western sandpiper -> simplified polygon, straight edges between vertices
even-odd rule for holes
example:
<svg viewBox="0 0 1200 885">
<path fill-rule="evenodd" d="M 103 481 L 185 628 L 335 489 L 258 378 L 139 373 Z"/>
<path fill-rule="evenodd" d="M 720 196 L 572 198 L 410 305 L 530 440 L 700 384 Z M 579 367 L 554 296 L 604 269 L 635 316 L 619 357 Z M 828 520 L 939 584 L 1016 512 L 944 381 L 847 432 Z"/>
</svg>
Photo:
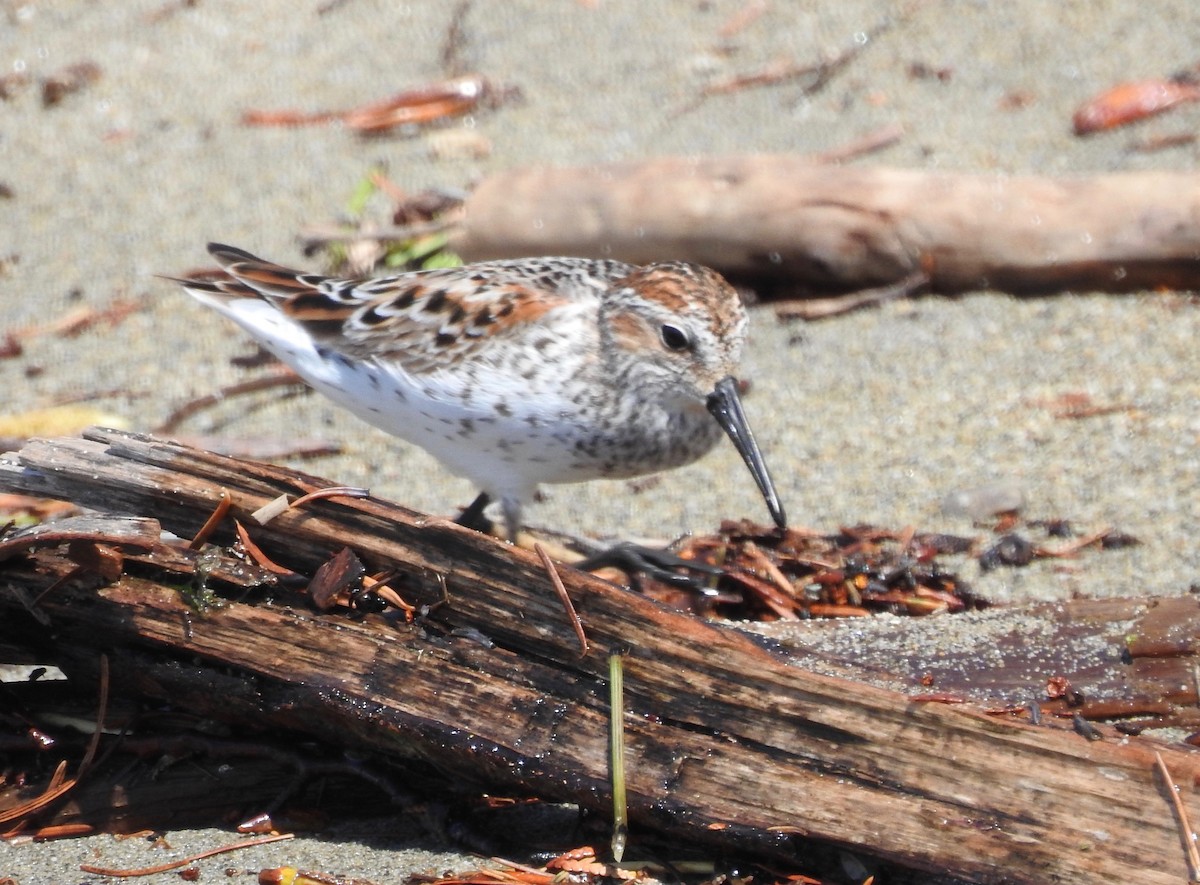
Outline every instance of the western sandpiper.
<svg viewBox="0 0 1200 885">
<path fill-rule="evenodd" d="M 523 504 L 531 500 L 539 483 L 566 483 L 641 475 L 688 464 L 710 450 L 725 430 L 754 477 L 776 524 L 785 526 L 785 514 L 743 411 L 734 376 L 744 343 L 747 317 L 737 292 L 715 271 L 689 263 L 662 263 L 639 267 L 615 261 L 571 258 L 539 258 L 496 261 L 368 279 L 340 279 L 287 269 L 230 246 L 210 244 L 208 250 L 230 276 L 216 280 L 179 280 L 200 301 L 230 318 L 317 390 L 371 424 L 427 450 L 453 472 L 471 479 L 482 491 L 468 511 L 477 515 L 490 500 L 500 500 L 510 540 L 518 536 Z"/>
</svg>

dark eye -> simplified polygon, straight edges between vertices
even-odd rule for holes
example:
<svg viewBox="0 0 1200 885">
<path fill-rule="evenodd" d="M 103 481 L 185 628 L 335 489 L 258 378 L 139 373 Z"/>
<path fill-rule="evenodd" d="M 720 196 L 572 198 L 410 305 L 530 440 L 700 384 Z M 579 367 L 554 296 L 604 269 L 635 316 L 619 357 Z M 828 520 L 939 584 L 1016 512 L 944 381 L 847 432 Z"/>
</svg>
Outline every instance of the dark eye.
<svg viewBox="0 0 1200 885">
<path fill-rule="evenodd" d="M 691 349 L 692 345 L 691 340 L 685 331 L 675 326 L 668 324 L 664 324 L 661 328 L 660 333 L 662 341 L 666 348 L 672 351 L 681 352 Z"/>
</svg>

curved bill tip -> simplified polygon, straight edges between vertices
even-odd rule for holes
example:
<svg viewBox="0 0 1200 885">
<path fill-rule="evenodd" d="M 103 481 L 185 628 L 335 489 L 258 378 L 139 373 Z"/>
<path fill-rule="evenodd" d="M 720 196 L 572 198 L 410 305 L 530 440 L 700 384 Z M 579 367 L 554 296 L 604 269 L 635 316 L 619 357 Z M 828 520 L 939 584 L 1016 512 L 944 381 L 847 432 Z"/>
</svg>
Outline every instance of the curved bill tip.
<svg viewBox="0 0 1200 885">
<path fill-rule="evenodd" d="M 753 476 L 776 525 L 781 528 L 786 528 L 786 516 L 770 475 L 746 418 L 737 389 L 737 380 L 730 375 L 717 383 L 713 393 L 709 394 L 706 401 L 707 408 L 731 440 Z"/>
</svg>

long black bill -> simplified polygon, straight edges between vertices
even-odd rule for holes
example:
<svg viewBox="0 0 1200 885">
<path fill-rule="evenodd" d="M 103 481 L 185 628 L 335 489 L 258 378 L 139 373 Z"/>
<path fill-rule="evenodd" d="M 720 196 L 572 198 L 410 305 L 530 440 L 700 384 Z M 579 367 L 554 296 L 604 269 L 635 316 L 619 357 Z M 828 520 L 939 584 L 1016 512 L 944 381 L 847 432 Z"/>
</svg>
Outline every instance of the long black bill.
<svg viewBox="0 0 1200 885">
<path fill-rule="evenodd" d="M 730 375 L 719 381 L 706 401 L 707 408 L 729 437 L 752 474 L 763 496 L 775 524 L 781 528 L 786 528 L 786 516 L 763 458 L 745 416 L 737 388 L 737 381 Z"/>
</svg>

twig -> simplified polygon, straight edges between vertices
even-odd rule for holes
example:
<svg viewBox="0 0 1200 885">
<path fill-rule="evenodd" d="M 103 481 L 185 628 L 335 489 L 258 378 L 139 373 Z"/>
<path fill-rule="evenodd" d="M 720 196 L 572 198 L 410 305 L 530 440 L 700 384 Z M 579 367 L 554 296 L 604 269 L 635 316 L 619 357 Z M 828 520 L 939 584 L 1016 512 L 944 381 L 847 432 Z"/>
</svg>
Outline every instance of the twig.
<svg viewBox="0 0 1200 885">
<path fill-rule="evenodd" d="M 99 657 L 99 693 L 96 726 L 86 751 L 80 763 L 75 780 L 77 782 L 90 767 L 98 749 L 101 736 L 103 732 L 109 696 L 109 664 L 107 655 L 102 653 Z"/>
<path fill-rule="evenodd" d="M 178 860 L 154 866 L 130 870 L 111 869 L 85 864 L 80 864 L 80 870 L 88 874 L 124 878 L 141 877 L 177 869 L 208 857 L 294 838 L 294 834 L 288 833 L 260 837 L 203 851 Z"/>
<path fill-rule="evenodd" d="M 804 94 L 812 94 L 824 86 L 836 71 L 846 64 L 859 47 L 855 47 L 826 60 L 814 63 L 798 63 L 784 59 L 778 59 L 751 73 L 733 76 L 710 83 L 701 92 L 702 97 L 725 94 L 756 87 L 775 85 L 808 76 L 814 79 L 803 88 Z"/>
<path fill-rule="evenodd" d="M 17 820 L 23 819 L 43 809 L 73 788 L 78 781 L 74 779 L 67 780 L 65 776 L 67 761 L 63 759 L 56 768 L 46 789 L 40 796 L 14 808 L 0 811 L 0 824 L 5 824 Z"/>
<path fill-rule="evenodd" d="M 68 311 L 58 318 L 47 322 L 28 325 L 9 330 L 6 337 L 18 346 L 27 339 L 45 335 L 55 335 L 68 338 L 75 337 L 102 323 L 106 324 L 110 328 L 114 328 L 135 312 L 142 310 L 148 305 L 144 298 L 118 298 L 105 307 L 99 308 L 84 305 Z"/>
<path fill-rule="evenodd" d="M 701 91 L 700 100 L 709 96 L 734 92 L 748 88 L 775 85 L 806 77 L 812 78 L 802 89 L 803 95 L 812 95 L 819 91 L 878 37 L 894 25 L 895 19 L 889 16 L 856 37 L 853 43 L 835 54 L 818 62 L 801 64 L 785 59 L 772 62 L 755 72 L 732 77 L 710 83 Z"/>
<path fill-rule="evenodd" d="M 751 73 L 736 75 L 710 82 L 693 98 L 685 103 L 669 116 L 674 119 L 695 110 L 709 98 L 757 87 L 772 86 L 806 77 L 812 78 L 802 89 L 802 95 L 812 95 L 819 91 L 867 45 L 868 41 L 850 47 L 829 58 L 817 62 L 801 64 L 785 58 L 776 60 Z"/>
<path fill-rule="evenodd" d="M 1193 885 L 1200 880 L 1200 852 L 1197 848 L 1196 841 L 1196 835 L 1190 823 L 1186 807 L 1183 802 L 1180 794 L 1160 753 L 1156 749 L 1155 754 L 1156 764 L 1168 790 L 1172 804 L 1174 808 L 1184 844 L 1188 867 L 1189 883 Z"/>
<path fill-rule="evenodd" d="M 274 562 L 254 543 L 246 529 L 239 521 L 234 520 L 235 530 L 244 550 L 257 565 L 269 572 L 278 575 L 290 577 L 296 575 L 295 571 Z"/>
<path fill-rule="evenodd" d="M 341 486 L 332 486 L 326 488 L 318 489 L 310 492 L 290 503 L 290 508 L 295 509 L 316 500 L 335 497 L 370 498 L 370 493 L 369 489 L 359 487 Z"/>
<path fill-rule="evenodd" d="M 580 644 L 580 657 L 586 656 L 589 650 L 589 646 L 583 626 L 580 620 L 554 564 L 546 550 L 540 543 L 535 541 L 533 546 L 547 573 L 566 611 Z"/>
<path fill-rule="evenodd" d="M 238 437 L 221 434 L 187 434 L 173 433 L 173 439 L 196 448 L 208 450 L 239 459 L 276 462 L 287 459 L 306 459 L 338 454 L 342 452 L 342 445 L 334 441 L 317 437 Z"/>
<path fill-rule="evenodd" d="M 471 8 L 472 0 L 461 0 L 453 11 L 441 49 L 440 56 L 443 73 L 447 76 L 453 77 L 464 73 L 466 69 L 463 64 L 463 57 L 466 40 L 465 20 Z"/>
<path fill-rule="evenodd" d="M 780 590 L 784 594 L 785 598 L 794 599 L 796 595 L 796 589 L 773 561 L 753 542 L 747 542 L 744 547 L 745 553 L 750 556 Z"/>
<path fill-rule="evenodd" d="M 1127 151 L 1141 153 L 1151 153 L 1194 144 L 1198 137 L 1194 132 L 1181 132 L 1179 133 L 1167 134 L 1135 141 L 1128 146 Z"/>
<path fill-rule="evenodd" d="M 1035 547 L 1035 555 L 1047 558 L 1069 558 L 1074 556 L 1081 550 L 1089 546 L 1100 542 L 1114 531 L 1111 527 L 1107 527 L 1058 548 Z"/>
<path fill-rule="evenodd" d="M 783 321 L 800 319 L 811 321 L 842 315 L 864 307 L 881 305 L 889 301 L 914 294 L 930 282 L 928 274 L 922 270 L 911 274 L 896 283 L 838 296 L 813 300 L 797 300 L 780 303 L 776 309 L 776 319 Z"/>
<path fill-rule="evenodd" d="M 199 397 L 176 409 L 163 423 L 152 431 L 157 434 L 171 433 L 184 421 L 198 413 L 219 404 L 232 397 L 282 386 L 303 386 L 303 381 L 290 369 L 282 369 L 276 373 L 248 380 L 226 386 L 213 393 Z"/>
<path fill-rule="evenodd" d="M 493 856 L 487 859 L 493 863 L 509 867 L 520 872 L 536 875 L 547 875 L 545 870 L 496 856 Z"/>
<path fill-rule="evenodd" d="M 814 161 L 820 163 L 838 163 L 881 150 L 898 142 L 905 136 L 905 129 L 901 123 L 887 124 L 852 141 L 845 144 L 814 155 Z"/>
<path fill-rule="evenodd" d="M 195 551 L 201 548 L 230 510 L 232 502 L 231 497 L 226 489 L 221 489 L 219 501 L 208 518 L 189 544 L 188 548 Z"/>
</svg>

